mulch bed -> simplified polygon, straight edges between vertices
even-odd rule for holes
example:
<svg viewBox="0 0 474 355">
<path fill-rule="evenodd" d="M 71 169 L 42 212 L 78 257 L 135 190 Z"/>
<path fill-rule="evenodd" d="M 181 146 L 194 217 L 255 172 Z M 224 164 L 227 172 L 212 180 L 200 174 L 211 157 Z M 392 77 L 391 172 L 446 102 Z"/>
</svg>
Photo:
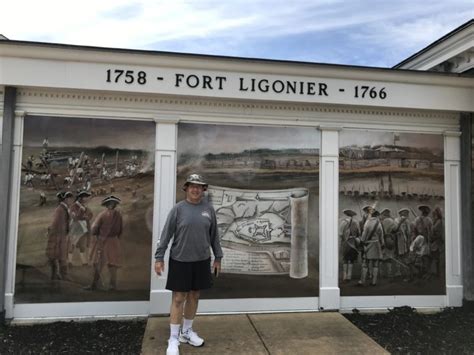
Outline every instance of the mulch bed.
<svg viewBox="0 0 474 355">
<path fill-rule="evenodd" d="M 28 325 L 0 326 L 0 354 L 6 354 L 122 354 L 140 354 L 142 341 L 146 326 L 146 320 L 132 321 L 122 321 L 101 320 L 89 322 L 58 322 L 42 324 Z"/>
<path fill-rule="evenodd" d="M 364 314 L 354 310 L 352 314 L 343 315 L 392 354 L 457 354 L 474 353 L 474 302 L 466 302 L 462 308 L 447 308 L 441 312 L 430 314 L 420 313 L 409 307 L 403 307 L 395 308 L 387 313 L 371 314 Z"/>
<path fill-rule="evenodd" d="M 343 315 L 388 351 L 395 354 L 453 354 L 474 353 L 474 302 L 469 302 L 460 308 L 449 308 L 437 313 L 429 314 L 419 312 L 409 307 L 396 308 L 386 313 L 373 314 L 361 313 L 355 310 L 350 314 Z M 8 325 L 0 326 L 0 354 L 59 354 L 63 353 L 72 354 L 140 354 L 141 346 L 147 320 L 123 321 L 100 320 L 91 322 L 59 322 L 31 325 Z"/>
</svg>

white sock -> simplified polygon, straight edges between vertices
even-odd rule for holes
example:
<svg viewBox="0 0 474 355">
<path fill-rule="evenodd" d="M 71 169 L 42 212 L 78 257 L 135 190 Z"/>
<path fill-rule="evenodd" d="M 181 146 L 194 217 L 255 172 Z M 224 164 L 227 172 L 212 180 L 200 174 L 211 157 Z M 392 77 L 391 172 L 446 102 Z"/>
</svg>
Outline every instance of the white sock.
<svg viewBox="0 0 474 355">
<path fill-rule="evenodd" d="M 190 319 L 183 318 L 183 332 L 185 332 L 189 329 L 192 328 L 193 320 L 194 319 L 188 320 Z"/>
<path fill-rule="evenodd" d="M 180 324 L 170 324 L 170 339 L 178 339 L 179 336 Z"/>
</svg>

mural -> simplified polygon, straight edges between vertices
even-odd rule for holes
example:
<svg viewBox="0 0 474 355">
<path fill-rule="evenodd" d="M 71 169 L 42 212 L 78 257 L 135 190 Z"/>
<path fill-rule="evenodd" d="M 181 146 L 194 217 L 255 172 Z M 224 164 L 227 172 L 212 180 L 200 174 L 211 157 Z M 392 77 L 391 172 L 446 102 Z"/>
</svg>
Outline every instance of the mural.
<svg viewBox="0 0 474 355">
<path fill-rule="evenodd" d="M 181 188 L 186 176 L 193 171 L 202 174 L 210 185 L 206 195 L 216 210 L 220 238 L 224 253 L 222 272 L 213 289 L 204 291 L 203 298 L 306 297 L 313 297 L 318 295 L 318 217 L 319 157 L 320 135 L 316 129 L 194 124 L 180 124 L 178 132 L 178 171 L 177 200 L 184 199 L 184 194 Z"/>
<path fill-rule="evenodd" d="M 444 179 L 443 136 L 434 135 L 388 132 L 366 132 L 346 130 L 340 133 L 340 217 L 339 228 L 340 250 L 340 287 L 342 296 L 369 295 L 445 294 L 444 215 Z"/>
<path fill-rule="evenodd" d="M 15 303 L 141 300 L 149 300 L 149 292 L 154 169 L 154 147 L 155 123 L 134 121 L 43 117 L 25 117 L 18 240 L 17 247 Z"/>
</svg>

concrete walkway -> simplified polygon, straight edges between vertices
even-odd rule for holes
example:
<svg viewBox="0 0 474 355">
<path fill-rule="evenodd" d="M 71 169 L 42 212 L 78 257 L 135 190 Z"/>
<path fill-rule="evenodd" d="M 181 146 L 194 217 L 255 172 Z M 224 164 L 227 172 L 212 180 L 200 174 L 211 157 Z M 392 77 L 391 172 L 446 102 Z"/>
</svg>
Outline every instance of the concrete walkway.
<svg viewBox="0 0 474 355">
<path fill-rule="evenodd" d="M 228 315 L 212 316 L 198 316 L 195 321 L 193 327 L 205 341 L 204 346 L 199 348 L 192 347 L 188 344 L 180 344 L 180 354 L 324 354 L 389 354 L 383 348 L 340 314 L 336 313 L 320 312 L 322 313 L 296 313 Z M 165 354 L 169 335 L 169 319 L 165 317 L 149 317 L 142 345 L 142 354 L 146 355 L 157 354 Z"/>
</svg>

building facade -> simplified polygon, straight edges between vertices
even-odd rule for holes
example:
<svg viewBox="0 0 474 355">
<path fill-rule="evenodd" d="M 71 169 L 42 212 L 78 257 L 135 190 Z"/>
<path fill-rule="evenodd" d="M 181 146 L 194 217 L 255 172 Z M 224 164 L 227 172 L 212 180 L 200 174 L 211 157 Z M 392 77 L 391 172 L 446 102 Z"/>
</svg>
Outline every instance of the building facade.
<svg viewBox="0 0 474 355">
<path fill-rule="evenodd" d="M 465 246 L 471 243 L 470 206 L 461 202 L 470 190 L 471 149 L 463 146 L 474 108 L 474 80 L 468 75 L 398 69 L 387 69 L 84 47 L 2 40 L 0 44 L 0 88 L 2 99 L 1 241 L 4 246 L 3 302 L 6 318 L 78 317 L 168 314 L 171 294 L 164 289 L 166 277 L 153 275 L 153 253 L 169 209 L 184 196 L 181 187 L 187 174 L 201 172 L 210 184 L 207 197 L 216 210 L 224 254 L 222 274 L 209 292 L 204 292 L 199 311 L 208 313 L 322 310 L 362 308 L 374 309 L 406 305 L 417 307 L 459 306 L 473 288 L 466 277 L 473 267 Z M 97 290 L 86 289 L 93 279 L 93 257 L 106 250 L 100 246 L 102 202 L 110 194 L 120 198 L 121 225 L 111 255 L 101 268 Z M 57 194 L 68 190 L 73 194 L 62 208 Z M 367 206 L 380 213 L 380 217 L 366 216 Z M 471 24 L 459 32 L 472 31 Z"/>
</svg>

